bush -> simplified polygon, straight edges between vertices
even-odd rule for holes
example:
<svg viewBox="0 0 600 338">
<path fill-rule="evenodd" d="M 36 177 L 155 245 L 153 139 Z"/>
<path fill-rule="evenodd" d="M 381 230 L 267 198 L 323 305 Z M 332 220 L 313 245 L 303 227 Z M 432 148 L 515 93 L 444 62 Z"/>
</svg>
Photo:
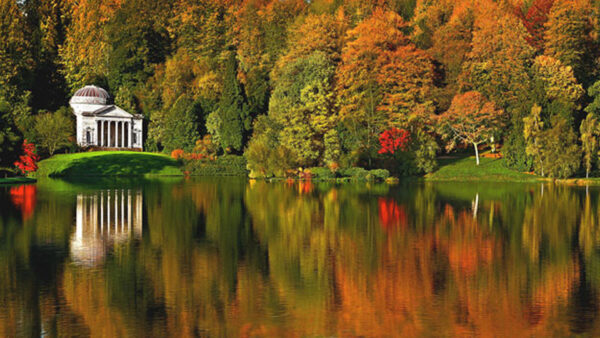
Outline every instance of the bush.
<svg viewBox="0 0 600 338">
<path fill-rule="evenodd" d="M 375 170 L 370 170 L 368 175 L 370 179 L 376 180 L 379 181 L 384 181 L 388 178 L 390 177 L 390 173 L 388 170 L 384 169 L 373 169 Z"/>
<path fill-rule="evenodd" d="M 248 171 L 246 168 L 247 164 L 246 160 L 243 156 L 231 155 L 225 155 L 212 160 L 208 159 L 194 160 L 195 159 L 184 160 L 184 167 L 183 171 L 192 176 L 248 176 Z"/>
<path fill-rule="evenodd" d="M 350 178 L 363 180 L 366 179 L 366 178 L 369 173 L 366 169 L 359 167 L 352 167 L 350 168 L 346 168 L 340 169 L 339 174 L 343 177 L 350 177 Z"/>
<path fill-rule="evenodd" d="M 328 168 L 320 167 L 312 167 L 314 168 L 309 168 L 309 170 L 313 178 L 322 179 L 331 179 L 335 178 L 335 174 Z"/>
</svg>

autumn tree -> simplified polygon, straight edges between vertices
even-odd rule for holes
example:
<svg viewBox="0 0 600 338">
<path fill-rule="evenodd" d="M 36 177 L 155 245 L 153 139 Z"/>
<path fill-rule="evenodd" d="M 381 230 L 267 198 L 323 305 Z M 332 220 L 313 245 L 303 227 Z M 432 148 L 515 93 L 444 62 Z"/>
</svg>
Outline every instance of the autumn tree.
<svg viewBox="0 0 600 338">
<path fill-rule="evenodd" d="M 504 118 L 504 111 L 498 108 L 493 102 L 489 101 L 479 92 L 472 91 L 456 96 L 453 100 L 450 109 L 439 117 L 439 119 L 442 130 L 446 129 L 445 137 L 450 140 L 447 148 L 452 149 L 457 143 L 470 144 L 474 146 L 476 157 L 476 162 L 478 166 L 480 164 L 478 146 L 483 143 L 488 142 L 493 135 L 502 127 Z"/>
<path fill-rule="evenodd" d="M 478 91 L 512 114 L 528 91 L 529 79 L 529 69 L 533 61 L 535 50 L 526 42 L 527 32 L 520 21 L 515 17 L 508 14 L 498 5 L 486 0 L 481 3 L 478 14 L 475 19 L 472 43 L 472 49 L 468 55 L 460 78 L 463 88 Z"/>
<path fill-rule="evenodd" d="M 586 178 L 589 178 L 589 173 L 595 160 L 597 156 L 598 140 L 599 128 L 598 121 L 595 114 L 590 113 L 581 123 L 580 128 L 580 139 L 582 146 L 583 155 L 583 159 L 586 170 Z"/>
<path fill-rule="evenodd" d="M 556 0 L 549 14 L 549 18 L 545 25 L 546 29 L 545 38 L 545 53 L 550 56 L 561 61 L 564 65 L 572 67 L 578 80 L 585 84 L 589 82 L 590 78 L 594 73 L 593 62 L 595 55 L 595 47 L 593 37 L 594 25 L 592 19 L 592 8 L 589 0 Z"/>
<path fill-rule="evenodd" d="M 521 8 L 515 8 L 515 12 L 522 22 L 529 34 L 527 40 L 532 46 L 538 50 L 542 50 L 544 46 L 544 37 L 546 28 L 545 25 L 549 18 L 550 11 L 553 5 L 556 0 L 534 0 L 528 7 L 526 12 L 523 12 Z"/>
<path fill-rule="evenodd" d="M 401 123 L 411 111 L 420 105 L 430 104 L 427 95 L 433 83 L 433 67 L 431 59 L 412 44 L 403 32 L 406 25 L 399 15 L 376 8 L 372 16 L 347 33 L 347 42 L 341 56 L 342 61 L 336 72 L 338 104 L 340 108 L 340 118 L 354 141 L 352 151 L 366 154 L 369 160 L 376 149 L 377 137 L 387 127 L 401 127 Z"/>
<path fill-rule="evenodd" d="M 59 48 L 60 61 L 62 65 L 62 69 L 69 88 L 72 92 L 88 84 L 106 85 L 108 73 L 108 59 L 110 48 L 108 38 L 105 33 L 108 22 L 120 6 L 120 0 L 103 1 L 99 0 L 82 0 L 70 3 L 68 12 L 70 19 L 70 23 L 66 31 L 65 41 Z"/>
<path fill-rule="evenodd" d="M 30 72 L 32 71 L 33 61 L 30 52 L 30 42 L 25 26 L 25 18 L 16 1 L 12 0 L 0 0 L 0 36 L 3 36 L 0 40 L 0 96 L 10 100 L 19 95 L 19 91 L 25 89 L 28 84 Z"/>
</svg>

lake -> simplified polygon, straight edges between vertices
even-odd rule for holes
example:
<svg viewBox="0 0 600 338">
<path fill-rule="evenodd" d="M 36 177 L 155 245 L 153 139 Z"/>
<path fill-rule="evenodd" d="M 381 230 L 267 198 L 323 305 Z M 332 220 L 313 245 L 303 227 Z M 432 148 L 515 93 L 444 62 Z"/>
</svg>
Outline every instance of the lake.
<svg viewBox="0 0 600 338">
<path fill-rule="evenodd" d="M 536 336 L 599 335 L 600 265 L 600 189 L 537 184 L 408 182 L 392 186 L 368 183 L 269 182 L 208 178 L 204 179 L 103 179 L 72 181 L 43 179 L 35 185 L 0 186 L 0 336 L 249 336 L 442 336 L 457 335 Z"/>
</svg>

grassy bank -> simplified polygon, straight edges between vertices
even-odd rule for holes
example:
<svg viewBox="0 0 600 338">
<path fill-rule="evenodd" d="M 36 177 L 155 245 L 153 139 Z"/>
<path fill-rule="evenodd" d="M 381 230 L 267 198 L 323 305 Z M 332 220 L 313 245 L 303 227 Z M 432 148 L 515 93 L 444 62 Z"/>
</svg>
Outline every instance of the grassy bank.
<svg viewBox="0 0 600 338">
<path fill-rule="evenodd" d="M 425 180 L 432 181 L 496 181 L 519 182 L 532 182 L 539 181 L 541 178 L 537 176 L 512 170 L 506 167 L 503 159 L 481 158 L 479 167 L 477 165 L 474 157 L 470 156 L 468 157 L 446 158 L 439 159 L 439 169 L 436 171 L 425 176 Z"/>
<path fill-rule="evenodd" d="M 25 177 L 11 177 L 9 178 L 0 178 L 0 185 L 5 184 L 15 184 L 32 183 L 36 182 L 36 179 Z"/>
<path fill-rule="evenodd" d="M 115 151 L 101 151 L 81 153 L 56 155 L 48 159 L 39 162 L 39 168 L 34 177 L 97 176 L 181 176 L 182 172 L 179 168 L 179 164 L 168 156 L 160 154 L 139 152 Z"/>
</svg>

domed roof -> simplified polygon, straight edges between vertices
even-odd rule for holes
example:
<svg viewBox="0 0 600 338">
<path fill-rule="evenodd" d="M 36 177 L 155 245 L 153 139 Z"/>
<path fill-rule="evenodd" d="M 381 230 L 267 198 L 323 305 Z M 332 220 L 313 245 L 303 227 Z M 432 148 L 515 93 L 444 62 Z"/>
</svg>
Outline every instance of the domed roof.
<svg viewBox="0 0 600 338">
<path fill-rule="evenodd" d="M 80 89 L 75 93 L 70 102 L 72 104 L 97 104 L 106 105 L 110 97 L 107 91 L 102 88 L 93 85 L 89 85 Z"/>
</svg>

